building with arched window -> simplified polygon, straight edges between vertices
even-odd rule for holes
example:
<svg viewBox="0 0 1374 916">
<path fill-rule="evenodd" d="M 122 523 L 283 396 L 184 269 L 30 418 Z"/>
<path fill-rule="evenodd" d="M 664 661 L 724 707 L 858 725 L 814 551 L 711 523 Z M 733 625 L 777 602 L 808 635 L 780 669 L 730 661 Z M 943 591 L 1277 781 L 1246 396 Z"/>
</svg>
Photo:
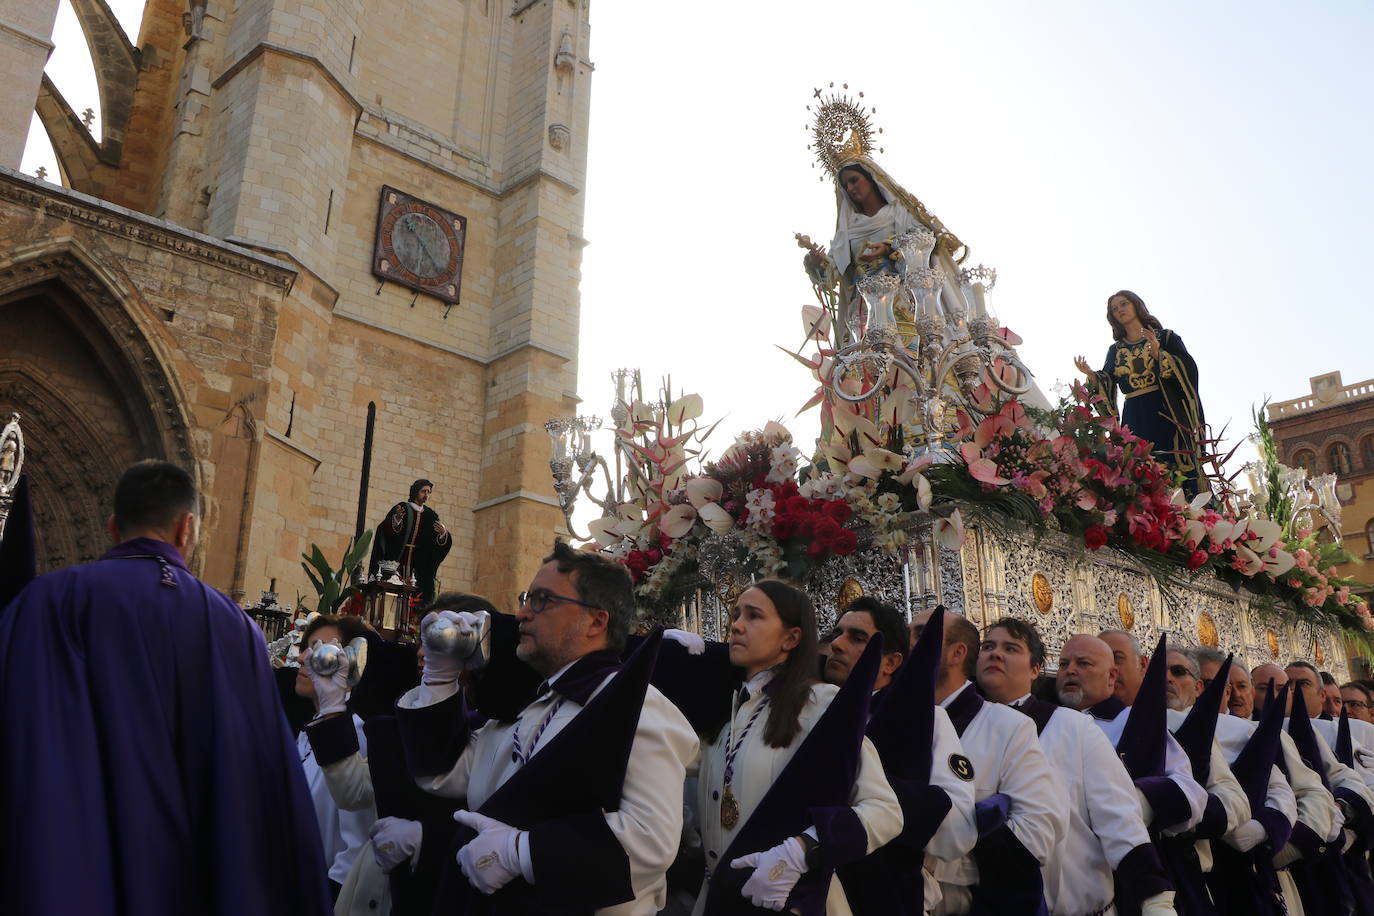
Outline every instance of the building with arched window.
<svg viewBox="0 0 1374 916">
<path fill-rule="evenodd" d="M 1312 378 L 1310 395 L 1268 405 L 1267 415 L 1283 463 L 1307 469 L 1310 475 L 1336 474 L 1336 491 L 1341 507 L 1341 535 L 1348 551 L 1358 559 L 1374 556 L 1374 379 L 1348 385 L 1343 383 L 1339 371 Z M 1350 564 L 1339 572 L 1365 582 L 1374 578 L 1374 564 Z"/>
<path fill-rule="evenodd" d="M 146 1 L 138 31 L 128 34 L 103 0 L 72 0 L 98 79 L 101 131 L 94 135 L 45 72 L 59 0 L 0 4 L 6 78 L 0 84 L 0 417 L 23 415 L 42 571 L 94 558 L 108 547 L 104 527 L 115 482 L 126 464 L 144 456 L 173 460 L 193 472 L 206 510 L 193 570 L 237 600 L 271 589 L 286 598 L 313 591 L 299 559 L 315 543 L 334 562 L 357 533 L 376 525 L 419 477 L 435 481 L 433 500 L 455 545 L 440 572 L 444 586 L 509 600 L 526 582 L 565 523 L 548 469 L 547 418 L 575 415 L 583 219 L 591 77 L 589 0 L 518 3 L 354 0 Z M 15 172 L 35 113 L 60 166 L 47 180 Z"/>
</svg>

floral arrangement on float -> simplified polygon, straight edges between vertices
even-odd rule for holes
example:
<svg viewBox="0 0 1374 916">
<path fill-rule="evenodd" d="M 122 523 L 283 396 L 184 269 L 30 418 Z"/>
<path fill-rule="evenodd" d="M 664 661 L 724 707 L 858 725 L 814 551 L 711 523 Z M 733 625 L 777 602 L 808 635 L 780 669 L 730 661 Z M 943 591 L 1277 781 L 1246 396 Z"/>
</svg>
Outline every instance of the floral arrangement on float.
<svg viewBox="0 0 1374 916">
<path fill-rule="evenodd" d="M 1288 612 L 1363 640 L 1374 625 L 1367 605 L 1332 568 L 1350 558 L 1336 544 L 1320 542 L 1280 479 L 1301 473 L 1280 466 L 1264 417 L 1257 415 L 1260 468 L 1251 467 L 1251 492 L 1240 491 L 1216 474 L 1213 490 L 1187 500 L 1174 473 L 1153 456 L 1151 443 L 1133 434 L 1080 384 L 1050 410 L 1029 408 L 984 377 L 967 387 L 967 407 L 954 409 L 949 432 L 938 444 L 913 444 L 913 400 L 896 378 L 887 378 L 882 395 L 855 403 L 832 395 L 835 381 L 827 311 L 808 305 L 802 316 L 814 356 L 787 351 L 810 369 L 819 386 L 804 408 L 820 407 L 823 431 L 812 456 L 804 456 L 785 427 L 776 421 L 740 436 L 715 460 L 704 460 L 703 400 L 695 395 L 664 399 L 652 407 L 635 400 L 615 429 L 619 450 L 635 458 L 627 499 L 589 527 L 602 548 L 625 564 L 649 613 L 671 614 L 684 597 L 714 577 L 701 575 L 723 550 L 749 575 L 776 575 L 799 581 L 833 558 L 868 549 L 899 553 L 910 540 L 930 534 L 945 549 L 959 550 L 970 523 L 1022 537 L 1061 531 L 1090 551 L 1113 548 L 1136 558 L 1156 580 L 1167 601 L 1176 601 L 1178 585 L 1211 574 L 1256 594 L 1261 611 Z"/>
</svg>

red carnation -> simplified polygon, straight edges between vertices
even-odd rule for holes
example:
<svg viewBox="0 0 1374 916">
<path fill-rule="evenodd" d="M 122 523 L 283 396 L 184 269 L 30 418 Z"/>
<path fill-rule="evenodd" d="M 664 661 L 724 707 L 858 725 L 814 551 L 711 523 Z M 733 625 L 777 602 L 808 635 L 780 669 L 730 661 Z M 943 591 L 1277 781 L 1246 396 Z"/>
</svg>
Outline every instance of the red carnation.
<svg viewBox="0 0 1374 916">
<path fill-rule="evenodd" d="M 1208 554 L 1205 550 L 1195 549 L 1190 555 L 1187 561 L 1186 566 L 1189 571 L 1195 571 L 1202 567 L 1208 560 Z"/>
<path fill-rule="evenodd" d="M 1088 549 L 1096 550 L 1106 545 L 1108 538 L 1108 531 L 1103 525 L 1091 525 L 1084 532 L 1084 542 Z"/>
<path fill-rule="evenodd" d="M 847 522 L 852 516 L 853 512 L 848 503 L 840 500 L 826 502 L 823 509 L 824 513 L 827 517 L 840 524 Z"/>
<path fill-rule="evenodd" d="M 817 561 L 823 558 L 827 553 L 828 549 L 825 543 L 819 539 L 811 541 L 807 546 L 806 551 L 808 558 Z"/>
<path fill-rule="evenodd" d="M 845 555 L 853 552 L 857 547 L 857 536 L 854 531 L 847 529 L 842 529 L 835 539 L 832 545 L 833 552 L 839 555 Z"/>
<path fill-rule="evenodd" d="M 779 514 L 775 516 L 773 527 L 773 536 L 780 540 L 786 540 L 798 536 L 801 530 L 800 521 L 796 515 Z"/>
<path fill-rule="evenodd" d="M 809 500 L 798 495 L 786 497 L 778 511 L 788 514 L 797 515 L 805 515 L 811 511 L 811 505 Z"/>
<path fill-rule="evenodd" d="M 826 542 L 832 541 L 842 530 L 840 526 L 836 521 L 829 517 L 821 516 L 814 521 L 812 528 L 815 537 Z"/>
</svg>

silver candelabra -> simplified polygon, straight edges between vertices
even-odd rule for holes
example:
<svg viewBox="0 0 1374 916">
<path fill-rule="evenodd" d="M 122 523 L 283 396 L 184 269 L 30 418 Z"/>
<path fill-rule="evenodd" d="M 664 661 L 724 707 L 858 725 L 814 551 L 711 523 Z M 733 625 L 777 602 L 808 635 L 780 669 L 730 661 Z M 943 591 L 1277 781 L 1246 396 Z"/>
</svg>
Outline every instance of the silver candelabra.
<svg viewBox="0 0 1374 916">
<path fill-rule="evenodd" d="M 867 276 L 856 283 L 867 311 L 861 316 L 856 309 L 849 317 L 850 344 L 836 352 L 831 380 L 836 396 L 853 404 L 876 396 L 884 389 L 907 385 L 929 447 L 937 447 L 946 430 L 951 407 L 961 407 L 973 413 L 981 413 L 972 393 L 982 379 L 1009 395 L 1022 396 L 1032 389 L 1032 375 L 1001 333 L 997 320 L 987 312 L 987 295 L 996 284 L 996 270 L 982 266 L 961 270 L 957 278 L 949 278 L 941 268 L 928 266 L 936 237 L 922 226 L 898 238 L 894 244 L 906 268 L 904 274 L 884 273 Z M 907 343 L 898 325 L 896 309 L 914 317 L 915 336 Z M 1014 370 L 1014 382 L 1004 378 L 1003 367 Z"/>
</svg>

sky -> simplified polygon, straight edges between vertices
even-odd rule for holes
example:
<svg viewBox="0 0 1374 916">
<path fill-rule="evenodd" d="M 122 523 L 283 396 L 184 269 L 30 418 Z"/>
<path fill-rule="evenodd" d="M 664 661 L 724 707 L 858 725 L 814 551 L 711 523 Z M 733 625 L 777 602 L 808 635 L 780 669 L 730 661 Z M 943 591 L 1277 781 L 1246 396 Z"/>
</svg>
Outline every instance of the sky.
<svg viewBox="0 0 1374 916">
<path fill-rule="evenodd" d="M 906 2 L 869 8 L 796 0 L 676 4 L 599 0 L 592 8 L 593 75 L 583 274 L 579 387 L 584 413 L 608 416 L 614 367 L 639 367 L 651 386 L 670 374 L 674 389 L 704 395 L 707 422 L 725 418 L 707 444 L 719 454 L 737 433 L 780 418 L 805 442 L 817 432 L 814 412 L 792 420 L 815 386 L 807 372 L 774 346 L 800 344 L 800 306 L 812 299 L 793 232 L 827 243 L 835 226 L 834 192 L 808 150 L 812 90 L 845 84 L 876 109 L 884 168 L 971 248 L 969 261 L 998 269 L 993 310 L 1026 341 L 1020 351 L 1045 391 L 1073 377 L 1075 354 L 1100 366 L 1110 341 L 1104 303 L 1118 288 L 1134 289 L 1197 359 L 1206 418 L 1232 442 L 1250 432 L 1252 406 L 1307 395 L 1309 377 L 1340 369 L 1347 384 L 1374 376 L 1367 296 L 1353 275 L 1374 235 L 1373 121 L 1367 115 L 1374 74 L 1374 4 L 1342 0 L 1300 5 L 1258 1 L 1128 3 L 1093 0 Z M 76 111 L 99 105 L 79 30 L 64 0 L 49 71 Z M 109 0 L 131 36 L 136 35 L 140 0 Z M 32 134 L 23 170 L 53 163 L 42 137 Z"/>
</svg>

